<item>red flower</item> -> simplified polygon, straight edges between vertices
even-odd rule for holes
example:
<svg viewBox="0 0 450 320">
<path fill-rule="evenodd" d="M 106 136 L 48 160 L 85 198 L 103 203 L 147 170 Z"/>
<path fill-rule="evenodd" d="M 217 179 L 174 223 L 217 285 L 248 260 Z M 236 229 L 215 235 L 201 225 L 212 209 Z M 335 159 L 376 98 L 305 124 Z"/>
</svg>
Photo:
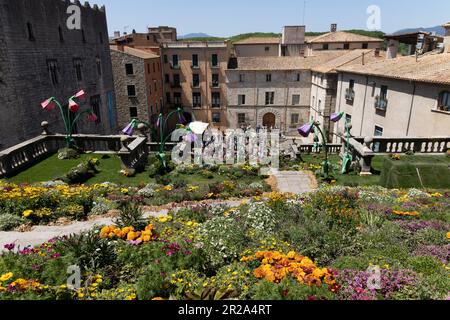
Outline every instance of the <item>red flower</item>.
<svg viewBox="0 0 450 320">
<path fill-rule="evenodd" d="M 41 103 L 42 109 L 46 111 L 52 111 L 56 106 L 55 101 L 54 103 L 53 98 L 50 98 L 45 101 Z"/>
<path fill-rule="evenodd" d="M 71 100 L 70 99 L 69 106 L 69 111 L 73 113 L 74 113 L 78 112 L 79 108 L 79 106 L 75 101 Z"/>
<path fill-rule="evenodd" d="M 77 93 L 76 93 L 74 97 L 78 99 L 83 100 L 86 98 L 86 94 L 84 90 L 81 90 Z"/>
<path fill-rule="evenodd" d="M 96 122 L 98 120 L 98 116 L 97 118 L 96 114 L 92 113 L 87 116 L 87 120 L 90 122 Z"/>
</svg>

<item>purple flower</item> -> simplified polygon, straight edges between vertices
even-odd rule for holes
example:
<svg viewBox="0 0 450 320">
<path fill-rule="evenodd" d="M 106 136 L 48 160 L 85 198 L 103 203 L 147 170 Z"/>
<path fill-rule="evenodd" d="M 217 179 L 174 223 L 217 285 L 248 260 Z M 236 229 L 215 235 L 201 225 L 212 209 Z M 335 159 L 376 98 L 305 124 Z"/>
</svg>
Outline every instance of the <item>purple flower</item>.
<svg viewBox="0 0 450 320">
<path fill-rule="evenodd" d="M 337 122 L 341 120 L 345 113 L 343 112 L 339 112 L 341 113 L 336 113 L 332 114 L 330 120 L 333 122 Z"/>
<path fill-rule="evenodd" d="M 313 124 L 309 123 L 311 124 L 306 124 L 298 129 L 299 134 L 305 138 L 309 136 L 312 131 L 313 127 Z"/>
<path fill-rule="evenodd" d="M 179 117 L 179 122 L 184 125 L 188 122 L 187 121 L 183 114 L 180 112 L 178 113 Z"/>
<path fill-rule="evenodd" d="M 138 246 L 143 242 L 139 240 L 131 240 L 127 242 L 129 243 L 127 244 L 134 246 Z"/>
<path fill-rule="evenodd" d="M 132 122 L 125 127 L 125 128 L 121 131 L 125 134 L 129 136 L 132 136 L 134 131 L 135 123 L 133 120 Z"/>
<path fill-rule="evenodd" d="M 450 259 L 450 245 L 439 246 L 435 245 L 423 245 L 418 248 L 414 253 L 415 256 L 429 256 L 434 257 L 441 261 L 443 264 L 447 264 Z"/>
<path fill-rule="evenodd" d="M 15 244 L 13 243 L 8 244 L 4 245 L 4 248 L 9 251 L 10 251 L 14 250 L 15 246 Z"/>
</svg>

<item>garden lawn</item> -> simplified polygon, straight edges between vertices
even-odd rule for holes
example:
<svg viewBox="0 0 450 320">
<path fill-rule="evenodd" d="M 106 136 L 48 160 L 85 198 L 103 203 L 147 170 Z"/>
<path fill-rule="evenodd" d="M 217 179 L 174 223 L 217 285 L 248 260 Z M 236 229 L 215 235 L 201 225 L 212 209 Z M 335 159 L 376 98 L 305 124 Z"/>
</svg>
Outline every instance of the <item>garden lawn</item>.
<svg viewBox="0 0 450 320">
<path fill-rule="evenodd" d="M 341 174 L 341 159 L 339 155 L 331 155 L 329 159 L 333 165 L 334 169 L 333 174 L 336 180 L 336 185 L 351 186 L 366 186 L 379 185 L 381 172 L 383 168 L 383 163 L 386 157 L 382 156 L 375 156 L 372 162 L 372 176 L 361 176 L 355 173 L 345 174 L 347 175 Z M 305 163 L 315 165 L 321 165 L 325 159 L 323 154 L 316 155 L 315 153 L 310 155 L 302 155 L 299 159 Z"/>
<path fill-rule="evenodd" d="M 98 183 L 110 182 L 122 185 L 126 185 L 135 186 L 150 183 L 150 178 L 146 172 L 137 173 L 134 177 L 128 178 L 120 174 L 121 163 L 119 157 L 113 155 L 103 158 L 103 155 L 93 154 L 83 154 L 79 159 L 67 160 L 59 160 L 55 154 L 24 171 L 9 179 L 7 181 L 18 184 L 23 183 L 35 183 L 52 180 L 62 176 L 68 172 L 71 168 L 75 167 L 83 161 L 89 160 L 91 158 L 98 158 L 100 161 L 98 168 L 101 171 L 85 183 L 90 185 Z"/>
<path fill-rule="evenodd" d="M 124 186 L 144 186 L 150 183 L 155 183 L 155 179 L 149 177 L 149 172 L 146 170 L 138 172 L 132 177 L 126 177 L 120 173 L 121 163 L 120 158 L 114 155 L 106 156 L 95 154 L 87 154 L 81 155 L 79 159 L 67 160 L 59 160 L 55 154 L 13 177 L 5 180 L 8 182 L 17 184 L 26 183 L 30 184 L 54 180 L 62 176 L 82 162 L 94 158 L 99 159 L 100 163 L 98 166 L 99 173 L 85 182 L 86 185 L 91 185 L 109 182 Z M 211 179 L 199 174 L 178 174 L 178 180 L 184 180 L 185 184 L 202 185 L 217 184 L 231 179 L 224 175 L 213 174 Z M 237 180 L 242 183 L 250 183 L 263 180 L 257 176 L 245 176 Z M 166 175 L 170 178 L 174 175 L 174 171 Z"/>
</svg>

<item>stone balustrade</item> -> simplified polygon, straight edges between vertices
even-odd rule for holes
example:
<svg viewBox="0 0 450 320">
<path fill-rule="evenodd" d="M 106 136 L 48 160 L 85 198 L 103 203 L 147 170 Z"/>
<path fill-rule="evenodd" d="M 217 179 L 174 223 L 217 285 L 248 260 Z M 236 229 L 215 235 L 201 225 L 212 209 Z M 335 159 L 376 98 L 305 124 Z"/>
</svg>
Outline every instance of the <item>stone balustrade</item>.
<svg viewBox="0 0 450 320">
<path fill-rule="evenodd" d="M 28 168 L 34 164 L 57 152 L 60 149 L 66 147 L 65 135 L 53 134 L 44 134 L 40 136 L 29 140 L 0 152 L 0 178 L 10 177 Z M 148 157 L 147 137 L 129 137 L 130 142 L 125 150 L 121 140 L 122 136 L 118 135 L 111 135 L 107 136 L 101 135 L 87 135 L 81 134 L 79 135 L 73 135 L 73 138 L 80 149 L 86 152 L 95 152 L 113 154 L 118 154 L 122 161 L 123 166 L 128 166 L 134 169 L 143 163 Z"/>
<path fill-rule="evenodd" d="M 374 156 L 377 155 L 402 154 L 410 152 L 421 154 L 445 154 L 450 148 L 450 137 L 417 138 L 411 138 L 369 137 L 364 138 L 358 137 L 350 139 L 349 151 L 353 158 L 353 161 L 359 163 L 361 170 L 361 175 L 371 175 L 371 163 Z M 343 146 L 342 150 L 345 150 L 346 141 L 343 137 Z"/>
</svg>

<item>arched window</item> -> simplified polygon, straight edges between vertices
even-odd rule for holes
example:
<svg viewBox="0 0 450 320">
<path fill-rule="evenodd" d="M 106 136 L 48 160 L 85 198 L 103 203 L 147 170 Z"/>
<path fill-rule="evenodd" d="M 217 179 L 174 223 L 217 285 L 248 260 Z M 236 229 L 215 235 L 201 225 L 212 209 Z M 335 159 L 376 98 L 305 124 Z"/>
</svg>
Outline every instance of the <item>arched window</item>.
<svg viewBox="0 0 450 320">
<path fill-rule="evenodd" d="M 438 109 L 442 111 L 450 112 L 450 92 L 448 91 L 444 91 L 440 93 L 439 98 L 438 105 Z"/>
</svg>

